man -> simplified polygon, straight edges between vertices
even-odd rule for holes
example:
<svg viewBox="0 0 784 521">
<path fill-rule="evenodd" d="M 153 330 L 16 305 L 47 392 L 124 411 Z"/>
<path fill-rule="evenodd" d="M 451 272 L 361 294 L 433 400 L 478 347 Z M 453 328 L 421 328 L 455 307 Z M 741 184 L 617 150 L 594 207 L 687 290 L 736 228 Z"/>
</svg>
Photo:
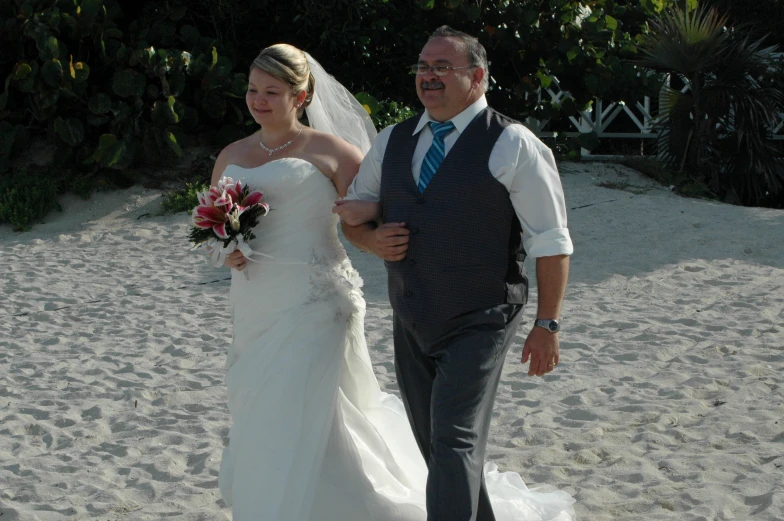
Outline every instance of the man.
<svg viewBox="0 0 784 521">
<path fill-rule="evenodd" d="M 531 329 L 524 346 L 522 364 L 530 360 L 529 375 L 541 376 L 552 371 L 559 361 L 558 319 L 566 284 L 572 244 L 567 228 L 562 188 L 552 153 L 530 131 L 489 108 L 484 95 L 488 84 L 487 54 L 476 38 L 444 26 L 433 32 L 412 69 L 425 113 L 382 131 L 362 164 L 346 198 L 381 202 L 384 224 L 343 225 L 344 235 L 359 248 L 385 259 L 392 307 L 396 373 L 401 393 L 420 448 L 428 464 L 427 503 L 428 521 L 490 521 L 495 520 L 485 488 L 483 474 L 484 454 L 493 405 L 504 359 L 519 324 L 528 289 L 522 261 L 526 254 L 535 257 L 539 297 L 536 326 Z"/>
</svg>

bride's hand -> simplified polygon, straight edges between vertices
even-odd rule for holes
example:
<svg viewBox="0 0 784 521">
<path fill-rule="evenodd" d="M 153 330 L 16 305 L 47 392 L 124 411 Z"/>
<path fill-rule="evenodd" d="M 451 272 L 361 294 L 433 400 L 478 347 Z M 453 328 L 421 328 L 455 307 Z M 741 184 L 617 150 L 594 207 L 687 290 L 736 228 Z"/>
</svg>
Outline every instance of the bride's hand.
<svg viewBox="0 0 784 521">
<path fill-rule="evenodd" d="M 241 271 L 246 267 L 247 261 L 243 254 L 239 251 L 235 250 L 235 251 L 226 256 L 226 258 L 224 262 L 224 266 Z"/>
<path fill-rule="evenodd" d="M 377 202 L 354 200 L 336 200 L 332 212 L 338 214 L 342 222 L 350 226 L 357 226 L 364 223 L 374 221 L 381 217 L 381 205 Z"/>
</svg>

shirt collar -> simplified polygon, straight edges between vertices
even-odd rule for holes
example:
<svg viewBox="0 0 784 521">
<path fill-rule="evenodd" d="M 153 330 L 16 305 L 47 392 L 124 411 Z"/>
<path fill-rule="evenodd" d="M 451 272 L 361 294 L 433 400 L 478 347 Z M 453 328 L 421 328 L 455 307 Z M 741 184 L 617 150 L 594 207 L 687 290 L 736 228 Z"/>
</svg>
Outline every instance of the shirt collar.
<svg viewBox="0 0 784 521">
<path fill-rule="evenodd" d="M 483 94 L 479 99 L 472 104 L 463 111 L 453 118 L 451 120 L 459 134 L 462 133 L 465 129 L 478 114 L 488 106 L 486 98 Z M 429 122 L 434 121 L 426 110 L 421 117 L 412 135 L 418 134 Z"/>
</svg>

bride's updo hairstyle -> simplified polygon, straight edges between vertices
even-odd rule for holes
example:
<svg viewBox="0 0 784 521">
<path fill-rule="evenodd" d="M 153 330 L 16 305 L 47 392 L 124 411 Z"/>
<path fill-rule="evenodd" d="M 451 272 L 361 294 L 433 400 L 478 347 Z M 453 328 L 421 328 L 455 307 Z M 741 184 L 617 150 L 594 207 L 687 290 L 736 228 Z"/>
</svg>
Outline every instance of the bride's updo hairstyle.
<svg viewBox="0 0 784 521">
<path fill-rule="evenodd" d="M 269 74 L 275 78 L 291 86 L 293 94 L 297 94 L 304 90 L 307 94 L 304 102 L 297 112 L 297 117 L 301 118 L 305 109 L 312 101 L 315 88 L 315 80 L 311 72 L 304 52 L 294 46 L 286 44 L 276 44 L 262 50 L 251 66 L 259 69 Z"/>
</svg>

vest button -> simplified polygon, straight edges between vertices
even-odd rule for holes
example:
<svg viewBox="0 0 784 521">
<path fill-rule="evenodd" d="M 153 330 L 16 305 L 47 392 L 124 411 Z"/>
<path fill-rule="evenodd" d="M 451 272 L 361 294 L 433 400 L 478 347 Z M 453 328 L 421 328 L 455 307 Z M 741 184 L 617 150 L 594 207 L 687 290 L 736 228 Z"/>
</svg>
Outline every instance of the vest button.
<svg viewBox="0 0 784 521">
<path fill-rule="evenodd" d="M 419 204 L 424 204 L 425 200 L 423 196 L 422 197 L 421 195 L 417 197 L 416 203 Z"/>
</svg>

